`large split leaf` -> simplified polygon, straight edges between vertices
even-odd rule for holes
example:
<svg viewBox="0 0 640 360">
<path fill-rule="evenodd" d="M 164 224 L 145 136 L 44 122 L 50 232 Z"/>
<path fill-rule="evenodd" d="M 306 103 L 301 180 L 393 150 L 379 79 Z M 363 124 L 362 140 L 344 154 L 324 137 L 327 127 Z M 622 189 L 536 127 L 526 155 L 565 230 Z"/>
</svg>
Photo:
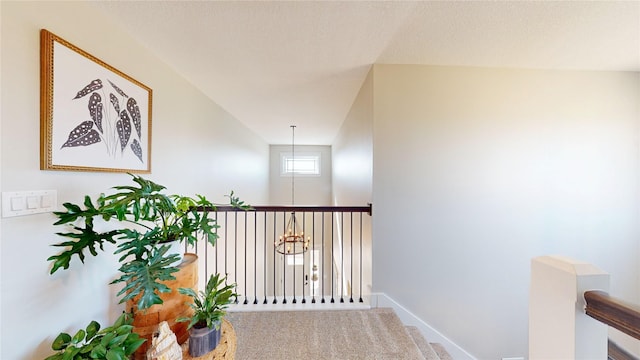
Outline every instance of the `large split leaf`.
<svg viewBox="0 0 640 360">
<path fill-rule="evenodd" d="M 93 216 L 112 216 L 108 209 L 98 209 L 91 200 L 90 196 L 85 195 L 83 204 L 85 207 L 84 209 L 75 204 L 66 202 L 62 205 L 67 210 L 63 212 L 53 212 L 53 214 L 57 216 L 59 220 L 54 223 L 54 225 L 59 225 L 69 223 L 73 223 L 80 218 L 85 218 L 86 224 L 93 224 Z M 98 207 L 102 206 L 104 202 L 102 197 L 98 199 Z"/>
<path fill-rule="evenodd" d="M 154 222 L 159 219 L 166 219 L 167 214 L 175 213 L 176 209 L 169 196 L 160 193 L 165 187 L 152 181 L 143 178 L 139 176 L 132 175 L 134 182 L 139 186 L 117 186 L 113 187 L 120 192 L 102 198 L 106 205 L 101 210 L 115 214 L 119 221 L 124 221 L 127 215 L 131 215 L 133 221 L 137 223 L 141 220 Z"/>
<path fill-rule="evenodd" d="M 56 233 L 58 235 L 70 238 L 76 239 L 55 244 L 52 246 L 68 248 L 57 255 L 50 256 L 46 261 L 52 261 L 53 265 L 50 273 L 52 274 L 60 268 L 68 269 L 71 259 L 75 254 L 84 264 L 84 251 L 88 250 L 92 256 L 97 256 L 97 246 L 100 250 L 104 250 L 103 246 L 104 242 L 116 243 L 114 237 L 121 233 L 118 229 L 104 233 L 99 233 L 95 231 L 92 224 L 88 224 L 85 228 L 73 227 L 76 232 L 70 233 Z"/>
<path fill-rule="evenodd" d="M 172 291 L 161 281 L 173 280 L 176 278 L 172 274 L 180 270 L 175 266 L 171 265 L 179 261 L 179 256 L 176 254 L 168 255 L 166 254 L 169 249 L 169 245 L 164 245 L 157 248 L 151 248 L 146 259 L 138 260 L 133 260 L 122 265 L 119 270 L 123 275 L 111 283 L 123 282 L 127 284 L 117 295 L 119 296 L 124 295 L 120 301 L 122 303 L 135 297 L 140 295 L 137 305 L 139 309 L 145 309 L 155 304 L 161 304 L 162 300 L 158 294 Z"/>
<path fill-rule="evenodd" d="M 122 239 L 125 240 L 118 245 L 118 249 L 113 254 L 122 254 L 118 261 L 122 262 L 129 258 L 140 260 L 144 260 L 147 255 L 149 254 L 150 248 L 153 244 L 162 240 L 159 229 L 155 228 L 143 233 L 136 231 L 138 230 L 123 229 L 123 235 Z"/>
</svg>

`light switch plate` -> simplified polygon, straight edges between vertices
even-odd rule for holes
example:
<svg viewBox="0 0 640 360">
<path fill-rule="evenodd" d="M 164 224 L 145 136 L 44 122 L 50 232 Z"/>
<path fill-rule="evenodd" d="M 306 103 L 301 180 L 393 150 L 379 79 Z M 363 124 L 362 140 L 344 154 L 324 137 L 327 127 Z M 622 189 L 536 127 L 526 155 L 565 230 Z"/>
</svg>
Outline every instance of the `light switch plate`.
<svg viewBox="0 0 640 360">
<path fill-rule="evenodd" d="M 27 215 L 56 211 L 57 201 L 57 190 L 36 190 L 34 191 L 2 192 L 2 218 Z"/>
</svg>

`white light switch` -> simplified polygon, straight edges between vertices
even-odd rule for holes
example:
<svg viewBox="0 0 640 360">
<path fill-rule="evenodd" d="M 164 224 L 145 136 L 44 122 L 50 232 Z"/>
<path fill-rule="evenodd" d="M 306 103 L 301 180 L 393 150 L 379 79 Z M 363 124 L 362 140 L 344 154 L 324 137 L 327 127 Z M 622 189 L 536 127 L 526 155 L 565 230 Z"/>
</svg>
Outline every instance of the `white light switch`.
<svg viewBox="0 0 640 360">
<path fill-rule="evenodd" d="M 13 211 L 17 211 L 22 210 L 25 208 L 24 203 L 24 197 L 11 197 L 10 200 L 11 210 Z"/>
<path fill-rule="evenodd" d="M 35 209 L 39 208 L 40 205 L 39 196 L 31 195 L 33 196 L 27 196 L 27 209 Z"/>
<path fill-rule="evenodd" d="M 39 190 L 35 191 L 2 192 L 2 217 L 11 217 L 56 211 L 57 199 L 57 191 L 53 190 Z"/>
<path fill-rule="evenodd" d="M 41 204 L 42 207 L 44 208 L 48 208 L 52 207 L 53 203 L 53 197 L 49 194 L 44 194 L 46 195 L 42 195 Z"/>
</svg>

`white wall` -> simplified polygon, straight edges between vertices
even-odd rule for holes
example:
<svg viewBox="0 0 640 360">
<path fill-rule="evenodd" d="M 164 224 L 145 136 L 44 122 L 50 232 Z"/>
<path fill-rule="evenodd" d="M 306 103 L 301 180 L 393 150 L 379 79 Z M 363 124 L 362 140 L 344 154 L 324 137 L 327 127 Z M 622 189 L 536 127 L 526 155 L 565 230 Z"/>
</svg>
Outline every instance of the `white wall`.
<svg viewBox="0 0 640 360">
<path fill-rule="evenodd" d="M 306 176 L 296 175 L 293 180 L 295 189 L 294 200 L 296 205 L 327 206 L 331 204 L 332 172 L 332 168 L 331 147 L 324 145 L 295 145 L 295 154 L 301 154 L 305 152 L 316 153 L 320 153 L 321 157 L 321 171 L 320 176 Z M 292 187 L 291 176 L 280 176 L 280 153 L 291 153 L 291 145 L 270 145 L 270 205 L 291 205 Z"/>
<path fill-rule="evenodd" d="M 332 179 L 333 206 L 365 206 L 372 202 L 373 134 L 373 72 L 370 71 L 361 88 L 348 114 L 332 144 L 332 158 L 333 162 Z M 363 242 L 362 246 L 363 258 L 362 268 L 363 272 L 362 293 L 369 295 L 372 289 L 371 234 L 371 217 L 363 214 Z M 354 282 L 353 287 L 354 294 L 360 293 L 360 282 Z M 377 211 L 374 205 L 373 212 Z"/>
<path fill-rule="evenodd" d="M 2 328 L 1 324 L 3 323 L 2 308 L 2 297 L 1 295 L 4 289 L 3 284 L 2 277 L 0 274 L 0 340 L 2 337 Z M 2 189 L 2 175 L 3 173 L 1 164 L 2 154 L 2 137 L 0 131 L 0 189 Z M 1 235 L 2 233 L 2 221 L 0 221 L 0 269 L 1 271 L 2 259 L 2 245 L 1 247 L 2 239 Z M 3 17 L 2 14 L 2 7 L 0 4 L 0 32 L 2 28 L 2 21 Z M 0 69 L 2 69 L 2 57 L 0 54 Z M 2 98 L 2 87 L 0 86 L 0 101 Z M 0 354 L 2 354 L 2 341 L 0 341 Z M 0 83 L 1 85 L 2 79 L 2 71 L 0 71 Z M 0 110 L 0 129 L 1 127 L 1 122 L 2 114 Z M 2 38 L 0 33 L 0 46 L 2 43 Z M 1 100 L 0 103 L 1 106 Z"/>
<path fill-rule="evenodd" d="M 374 221 L 374 291 L 385 293 L 479 359 L 525 356 L 527 352 L 527 314 L 530 259 L 538 255 L 559 254 L 594 264 L 611 274 L 611 294 L 632 302 L 639 301 L 638 264 L 639 260 L 638 227 L 638 128 L 640 120 L 640 77 L 639 73 L 519 70 L 448 67 L 374 65 L 373 187 Z"/>
<path fill-rule="evenodd" d="M 145 176 L 168 187 L 168 193 L 204 194 L 214 201 L 225 202 L 224 195 L 233 190 L 244 200 L 252 204 L 265 204 L 268 200 L 268 145 L 195 88 L 175 74 L 169 67 L 105 18 L 91 6 L 81 2 L 1 2 L 1 156 L 1 191 L 52 189 L 58 190 L 58 202 L 81 201 L 83 194 L 95 195 L 108 191 L 109 187 L 131 181 L 127 174 L 53 171 L 39 171 L 39 29 L 45 28 L 147 85 L 153 89 L 153 120 L 152 173 Z M 55 253 L 52 243 L 62 240 L 53 233 L 62 229 L 52 227 L 55 218 L 50 214 L 36 215 L 1 219 L 1 294 L 0 359 L 27 359 L 42 358 L 51 354 L 50 343 L 60 331 L 74 331 L 94 319 L 104 324 L 113 320 L 122 307 L 116 304 L 115 288 L 106 284 L 116 276 L 117 263 L 112 256 L 88 257 L 84 267 L 76 260 L 69 271 L 48 275 L 50 267 L 45 258 Z"/>
<path fill-rule="evenodd" d="M 366 205 L 372 201 L 373 161 L 373 71 L 370 71 L 363 84 L 348 114 L 332 144 L 333 172 L 333 205 Z"/>
</svg>

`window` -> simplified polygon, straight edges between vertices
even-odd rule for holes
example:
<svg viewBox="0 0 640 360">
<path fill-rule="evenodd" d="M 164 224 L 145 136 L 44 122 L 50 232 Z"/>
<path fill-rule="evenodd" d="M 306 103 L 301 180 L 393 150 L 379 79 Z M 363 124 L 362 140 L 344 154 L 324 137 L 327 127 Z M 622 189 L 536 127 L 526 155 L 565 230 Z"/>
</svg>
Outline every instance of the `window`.
<svg viewBox="0 0 640 360">
<path fill-rule="evenodd" d="M 297 176 L 320 176 L 321 172 L 320 171 L 321 155 L 319 152 L 315 153 L 305 152 L 300 153 L 296 152 L 294 157 L 292 153 L 281 153 L 281 176 L 290 176 L 293 174 Z"/>
</svg>

